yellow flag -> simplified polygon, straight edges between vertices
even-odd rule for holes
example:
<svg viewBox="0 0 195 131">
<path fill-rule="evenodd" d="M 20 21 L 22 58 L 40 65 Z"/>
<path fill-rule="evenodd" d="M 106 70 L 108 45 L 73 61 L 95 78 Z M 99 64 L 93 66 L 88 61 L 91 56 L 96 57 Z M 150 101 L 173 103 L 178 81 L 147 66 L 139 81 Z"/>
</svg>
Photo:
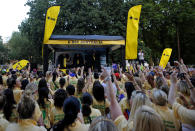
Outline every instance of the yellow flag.
<svg viewBox="0 0 195 131">
<path fill-rule="evenodd" d="M 27 60 L 22 60 L 18 62 L 12 66 L 13 69 L 17 69 L 20 70 L 24 68 L 28 63 L 31 63 Z"/>
<path fill-rule="evenodd" d="M 125 55 L 125 59 L 137 59 L 137 55 L 138 35 L 139 22 L 141 10 L 142 5 L 138 5 L 133 7 L 129 10 L 128 14 L 127 25 L 126 42 Z"/>
<path fill-rule="evenodd" d="M 51 36 L 56 24 L 58 15 L 60 10 L 60 6 L 53 6 L 51 7 L 47 10 L 47 12 L 45 26 L 44 39 L 43 43 L 47 43 L 47 42 Z"/>
<path fill-rule="evenodd" d="M 171 48 L 167 48 L 165 49 L 164 49 L 160 62 L 159 66 L 163 67 L 163 70 L 165 68 L 170 58 L 172 51 L 172 49 Z"/>
</svg>

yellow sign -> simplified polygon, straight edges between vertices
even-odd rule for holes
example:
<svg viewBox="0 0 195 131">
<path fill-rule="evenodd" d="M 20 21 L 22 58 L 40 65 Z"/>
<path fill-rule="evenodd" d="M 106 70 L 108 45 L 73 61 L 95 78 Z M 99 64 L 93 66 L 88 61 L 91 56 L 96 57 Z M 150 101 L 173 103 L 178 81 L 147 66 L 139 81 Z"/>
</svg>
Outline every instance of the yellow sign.
<svg viewBox="0 0 195 131">
<path fill-rule="evenodd" d="M 163 67 L 163 70 L 165 68 L 170 58 L 172 51 L 172 49 L 171 48 L 167 48 L 165 49 L 164 49 L 160 62 L 159 66 Z"/>
<path fill-rule="evenodd" d="M 53 6 L 51 7 L 47 10 L 47 12 L 45 26 L 44 39 L 43 43 L 47 43 L 47 42 L 51 36 L 56 24 L 58 15 L 60 10 L 60 6 Z"/>
<path fill-rule="evenodd" d="M 29 63 L 31 63 L 27 60 L 22 60 L 18 62 L 11 67 L 14 69 L 21 70 L 22 69 Z"/>
<path fill-rule="evenodd" d="M 118 40 L 114 41 L 104 40 L 49 40 L 45 43 L 43 44 L 57 44 L 70 45 L 74 45 L 72 44 L 79 45 L 125 45 L 125 40 Z"/>
<path fill-rule="evenodd" d="M 137 59 L 137 55 L 138 35 L 139 22 L 140 16 L 142 5 L 138 5 L 133 7 L 129 10 L 128 15 L 127 25 L 126 42 L 125 55 L 125 59 Z"/>
</svg>

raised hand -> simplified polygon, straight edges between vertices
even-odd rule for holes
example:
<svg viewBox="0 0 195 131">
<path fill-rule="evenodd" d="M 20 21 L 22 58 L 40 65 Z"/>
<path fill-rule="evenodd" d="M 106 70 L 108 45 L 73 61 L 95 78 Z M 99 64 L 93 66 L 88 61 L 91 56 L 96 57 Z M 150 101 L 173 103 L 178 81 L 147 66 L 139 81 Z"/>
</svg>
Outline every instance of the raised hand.
<svg viewBox="0 0 195 131">
<path fill-rule="evenodd" d="M 172 84 L 176 84 L 177 82 L 177 74 L 175 70 L 171 75 L 170 77 L 171 83 Z"/>
<path fill-rule="evenodd" d="M 104 80 L 106 77 L 109 77 L 109 73 L 107 71 L 103 66 L 102 68 L 102 74 L 101 75 Z"/>
</svg>

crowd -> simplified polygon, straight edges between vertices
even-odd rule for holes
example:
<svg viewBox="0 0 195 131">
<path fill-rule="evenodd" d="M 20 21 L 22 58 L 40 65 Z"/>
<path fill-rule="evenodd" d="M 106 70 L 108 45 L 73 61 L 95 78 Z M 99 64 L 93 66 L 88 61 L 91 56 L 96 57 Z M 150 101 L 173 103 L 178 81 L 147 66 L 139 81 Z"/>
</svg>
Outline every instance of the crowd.
<svg viewBox="0 0 195 131">
<path fill-rule="evenodd" d="M 176 62 L 176 66 L 172 66 L 168 65 L 165 69 L 157 66 L 145 67 L 141 65 L 133 65 L 124 70 L 121 69 L 119 65 L 110 71 L 103 67 L 102 68 L 102 73 L 95 70 L 92 71 L 90 67 L 88 71 L 84 71 L 84 67 L 73 68 L 62 72 L 57 68 L 53 71 L 47 71 L 45 76 L 35 70 L 30 71 L 30 68 L 26 68 L 20 71 L 11 69 L 9 71 L 1 70 L 0 81 L 0 131 L 44 131 L 48 130 L 55 131 L 137 131 L 195 131 L 195 70 L 188 70 L 188 68 L 181 59 L 181 62 Z"/>
</svg>

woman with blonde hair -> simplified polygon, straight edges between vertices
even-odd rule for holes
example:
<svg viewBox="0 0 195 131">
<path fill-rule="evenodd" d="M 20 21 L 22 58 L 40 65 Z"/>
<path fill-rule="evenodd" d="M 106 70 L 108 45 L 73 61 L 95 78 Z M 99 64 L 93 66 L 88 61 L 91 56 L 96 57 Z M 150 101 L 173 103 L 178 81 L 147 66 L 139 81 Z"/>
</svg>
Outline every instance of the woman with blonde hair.
<svg viewBox="0 0 195 131">
<path fill-rule="evenodd" d="M 131 115 L 130 113 L 130 118 L 128 119 L 133 120 L 134 119 L 135 113 L 138 108 L 143 105 L 148 105 L 149 106 L 151 102 L 150 101 L 149 99 L 144 92 L 140 91 L 136 91 L 136 93 L 135 97 L 131 100 L 132 102 L 131 113 L 130 111 Z"/>
<path fill-rule="evenodd" d="M 153 99 L 154 104 L 152 104 L 153 109 L 159 114 L 162 119 L 163 120 L 166 131 L 178 131 L 180 127 L 179 123 L 174 116 L 173 111 L 170 109 L 169 108 L 167 102 L 167 94 L 161 90 L 155 90 L 153 93 L 152 99 Z"/>
<path fill-rule="evenodd" d="M 165 130 L 162 119 L 160 117 L 151 107 L 145 106 L 140 107 L 136 112 L 135 114 L 134 125 L 134 129 L 132 130 L 137 131 L 165 131 Z"/>
<path fill-rule="evenodd" d="M 118 129 L 113 122 L 113 121 L 106 118 L 102 116 L 100 116 L 98 117 L 92 121 L 92 122 L 89 128 L 89 131 L 120 131 Z"/>
<path fill-rule="evenodd" d="M 135 114 L 137 109 L 142 106 L 145 105 L 149 106 L 151 102 L 150 103 L 150 99 L 146 96 L 146 94 L 140 91 L 136 91 L 136 95 L 135 96 L 131 101 L 132 101 L 132 105 L 130 115 L 128 122 L 127 128 L 128 130 L 132 130 L 133 128 L 133 122 L 135 118 Z"/>
</svg>

